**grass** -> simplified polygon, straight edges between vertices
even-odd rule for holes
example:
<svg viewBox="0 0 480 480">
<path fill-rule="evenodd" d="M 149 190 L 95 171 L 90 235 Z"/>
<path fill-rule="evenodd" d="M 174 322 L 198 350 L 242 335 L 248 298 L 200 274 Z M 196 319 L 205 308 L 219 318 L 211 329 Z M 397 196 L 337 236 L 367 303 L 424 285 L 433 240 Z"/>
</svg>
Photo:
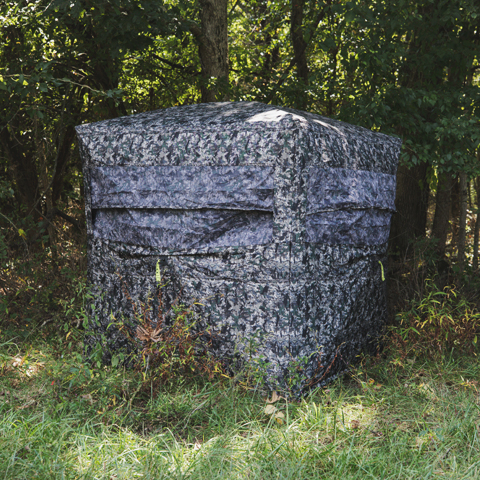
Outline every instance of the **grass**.
<svg viewBox="0 0 480 480">
<path fill-rule="evenodd" d="M 282 419 L 265 413 L 266 397 L 258 390 L 245 388 L 225 378 L 214 381 L 183 377 L 171 380 L 155 392 L 138 391 L 140 378 L 132 372 L 83 364 L 81 356 L 82 332 L 71 330 L 68 340 L 65 333 L 12 328 L 7 325 L 2 330 L 0 344 L 0 479 L 199 479 L 419 479 L 429 478 L 476 479 L 480 477 L 480 401 L 479 392 L 480 362 L 476 356 L 445 355 L 434 360 L 396 356 L 394 352 L 382 358 L 362 360 L 359 366 L 324 389 L 315 390 L 301 402 L 290 402 L 280 398 L 273 406 L 284 415 Z"/>
</svg>

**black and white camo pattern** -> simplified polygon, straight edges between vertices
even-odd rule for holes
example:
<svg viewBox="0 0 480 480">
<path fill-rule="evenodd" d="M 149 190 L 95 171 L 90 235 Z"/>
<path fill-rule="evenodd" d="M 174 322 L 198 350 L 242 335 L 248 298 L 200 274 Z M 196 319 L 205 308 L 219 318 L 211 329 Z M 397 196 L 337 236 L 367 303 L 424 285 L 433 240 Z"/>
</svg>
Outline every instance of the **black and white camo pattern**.
<svg viewBox="0 0 480 480">
<path fill-rule="evenodd" d="M 199 328 L 210 327 L 214 333 L 213 352 L 237 366 L 245 361 L 265 364 L 269 384 L 277 389 L 289 385 L 297 392 L 313 381 L 323 384 L 344 369 L 361 350 L 373 346 L 386 319 L 386 295 L 383 277 L 390 217 L 394 209 L 395 177 L 401 140 L 361 128 L 304 112 L 253 102 L 226 102 L 176 107 L 76 127 L 84 166 L 88 242 L 89 280 L 97 292 L 92 313 L 92 344 L 106 337 L 105 360 L 113 350 L 125 347 L 125 338 L 110 326 L 112 313 L 133 322 L 131 306 L 121 290 L 120 273 L 135 301 L 143 301 L 156 290 L 155 267 L 159 260 L 166 282 L 167 305 L 181 292 L 183 301 L 199 300 Z M 298 375 L 296 362 L 304 365 Z"/>
</svg>

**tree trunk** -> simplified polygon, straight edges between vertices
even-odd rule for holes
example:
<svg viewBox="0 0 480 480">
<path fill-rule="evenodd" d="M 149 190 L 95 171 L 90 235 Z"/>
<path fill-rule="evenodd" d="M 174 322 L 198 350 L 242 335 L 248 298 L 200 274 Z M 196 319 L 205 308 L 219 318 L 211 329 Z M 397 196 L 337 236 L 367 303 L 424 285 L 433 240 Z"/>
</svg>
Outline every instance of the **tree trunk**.
<svg viewBox="0 0 480 480">
<path fill-rule="evenodd" d="M 467 205 L 468 201 L 467 188 L 467 178 L 465 172 L 460 172 L 460 211 L 458 235 L 457 252 L 458 250 L 457 261 L 460 275 L 464 269 L 465 255 L 466 233 L 466 227 Z"/>
<path fill-rule="evenodd" d="M 64 181 L 66 166 L 71 155 L 73 143 L 75 140 L 75 131 L 73 125 L 68 125 L 65 130 L 65 132 L 58 147 L 57 156 L 56 169 L 54 178 L 52 180 L 52 200 L 53 206 L 56 206 L 64 187 Z"/>
<path fill-rule="evenodd" d="M 451 194 L 453 183 L 453 177 L 449 174 L 442 174 L 439 176 L 435 201 L 435 211 L 432 229 L 432 237 L 438 239 L 437 251 L 443 258 L 445 252 L 449 223 L 451 199 Z"/>
<path fill-rule="evenodd" d="M 467 183 L 468 201 L 468 208 L 471 210 L 473 210 L 473 205 L 472 182 L 470 181 L 468 182 Z"/>
<path fill-rule="evenodd" d="M 307 44 L 304 38 L 302 26 L 303 22 L 303 15 L 305 0 L 292 0 L 292 10 L 291 17 L 290 34 L 293 47 L 297 73 L 297 77 L 302 81 L 304 86 L 307 86 L 309 81 L 309 71 L 306 54 L 306 50 Z M 305 94 L 302 94 L 296 103 L 297 103 L 298 108 L 306 109 L 307 103 L 307 98 Z"/>
<path fill-rule="evenodd" d="M 451 215 L 450 215 L 452 222 L 452 245 L 458 245 L 458 239 L 459 225 L 461 196 L 460 192 L 459 183 L 458 177 L 453 180 L 451 196 Z"/>
<path fill-rule="evenodd" d="M 474 183 L 476 187 L 476 195 L 477 209 L 475 225 L 474 231 L 473 252 L 473 267 L 476 272 L 479 266 L 479 247 L 480 225 L 480 177 L 478 177 Z"/>
<path fill-rule="evenodd" d="M 390 238 L 390 246 L 402 252 L 406 252 L 409 244 L 415 238 L 424 236 L 426 227 L 428 200 L 428 183 L 426 178 L 427 168 L 427 164 L 423 163 L 409 168 L 404 165 L 399 166 L 397 174 L 396 205 L 397 212 L 393 217 Z"/>
<path fill-rule="evenodd" d="M 202 84 L 201 88 L 202 102 L 211 102 L 223 100 L 228 100 L 228 78 L 229 74 L 228 59 L 228 34 L 227 11 L 227 0 L 199 0 L 201 29 L 194 25 L 190 29 L 197 40 L 202 72 Z"/>
<path fill-rule="evenodd" d="M 6 154 L 8 161 L 12 168 L 12 172 L 17 186 L 18 193 L 23 204 L 25 205 L 27 214 L 31 213 L 34 219 L 38 218 L 38 213 L 34 211 L 34 207 L 39 195 L 39 185 L 37 172 L 35 164 L 28 152 L 23 151 L 22 146 L 16 139 L 11 137 L 8 127 L 4 127 L 0 134 L 0 139 L 3 149 Z"/>
</svg>

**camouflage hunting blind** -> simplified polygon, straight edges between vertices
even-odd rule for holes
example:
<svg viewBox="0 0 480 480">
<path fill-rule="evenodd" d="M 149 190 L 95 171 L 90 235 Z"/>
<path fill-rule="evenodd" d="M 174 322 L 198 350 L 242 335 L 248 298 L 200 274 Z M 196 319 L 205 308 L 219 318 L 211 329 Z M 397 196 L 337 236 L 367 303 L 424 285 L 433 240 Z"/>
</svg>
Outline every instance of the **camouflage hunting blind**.
<svg viewBox="0 0 480 480">
<path fill-rule="evenodd" d="M 77 132 L 83 157 L 88 241 L 88 278 L 97 293 L 91 318 L 92 344 L 107 338 L 104 347 L 106 361 L 113 350 L 125 347 L 126 339 L 114 328 L 108 328 L 113 315 L 132 319 L 132 306 L 122 290 L 120 274 L 134 301 L 144 301 L 156 288 L 155 270 L 158 260 L 168 284 L 163 292 L 169 305 L 181 291 L 183 303 L 196 299 L 205 306 L 198 306 L 201 328 L 210 327 L 215 336 L 210 349 L 222 358 L 234 360 L 234 366 L 243 361 L 263 361 L 271 385 L 282 384 L 290 378 L 294 360 L 304 365 L 296 388 L 324 382 L 343 369 L 362 349 L 371 346 L 381 331 L 386 317 L 386 289 L 384 271 L 391 216 L 394 208 L 397 163 L 401 140 L 309 113 L 253 102 L 229 102 L 176 107 L 79 126 Z"/>
</svg>

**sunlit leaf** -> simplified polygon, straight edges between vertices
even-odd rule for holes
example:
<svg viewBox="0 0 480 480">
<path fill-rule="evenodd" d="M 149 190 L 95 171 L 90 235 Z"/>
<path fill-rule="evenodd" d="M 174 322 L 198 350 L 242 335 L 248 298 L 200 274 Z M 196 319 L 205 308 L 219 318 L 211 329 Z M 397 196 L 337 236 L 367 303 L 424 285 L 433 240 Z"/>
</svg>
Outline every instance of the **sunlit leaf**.
<svg viewBox="0 0 480 480">
<path fill-rule="evenodd" d="M 268 415 L 272 415 L 276 413 L 277 412 L 277 408 L 275 406 L 271 405 L 267 405 L 264 410 L 264 413 Z"/>
<path fill-rule="evenodd" d="M 269 403 L 274 403 L 280 400 L 281 399 L 286 399 L 282 396 L 280 396 L 274 391 L 273 390 L 271 399 L 267 399 L 266 402 Z"/>
</svg>

